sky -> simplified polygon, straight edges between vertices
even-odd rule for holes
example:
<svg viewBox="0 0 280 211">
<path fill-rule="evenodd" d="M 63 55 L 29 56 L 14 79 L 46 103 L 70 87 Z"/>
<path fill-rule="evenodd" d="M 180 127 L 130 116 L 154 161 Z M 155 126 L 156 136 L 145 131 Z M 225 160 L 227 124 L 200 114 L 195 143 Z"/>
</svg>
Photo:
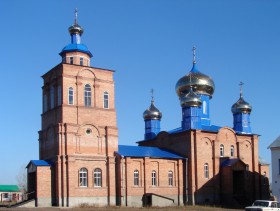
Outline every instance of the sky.
<svg viewBox="0 0 280 211">
<path fill-rule="evenodd" d="M 216 88 L 210 104 L 210 116 L 212 125 L 233 127 L 231 107 L 239 98 L 239 81 L 244 82 L 243 91 L 244 99 L 252 105 L 251 122 L 252 132 L 259 135 L 259 154 L 264 161 L 271 162 L 270 151 L 267 147 L 280 135 L 279 120 L 280 114 L 278 110 L 280 103 L 279 85 L 280 71 L 280 0 L 274 0 L 153 0 L 41 0 L 0 0 L 0 16 L 2 31 L 0 53 L 1 74 L 0 129 L 1 133 L 0 144 L 0 184 L 17 184 L 16 178 L 22 168 L 26 166 L 30 160 L 39 158 L 38 149 L 38 132 L 41 126 L 43 74 L 61 62 L 60 52 L 64 46 L 70 43 L 68 28 L 74 21 L 74 9 L 78 8 L 78 22 L 84 29 L 82 41 L 92 53 L 91 66 L 115 70 L 115 102 L 119 133 L 119 144 L 133 145 L 144 137 L 144 129 L 143 112 L 149 107 L 151 100 L 150 89 L 154 89 L 155 104 L 162 113 L 161 129 L 165 132 L 181 126 L 181 109 L 179 99 L 175 92 L 175 86 L 178 80 L 192 69 L 192 49 L 195 45 L 197 66 L 201 72 L 210 76 L 214 80 Z"/>
</svg>

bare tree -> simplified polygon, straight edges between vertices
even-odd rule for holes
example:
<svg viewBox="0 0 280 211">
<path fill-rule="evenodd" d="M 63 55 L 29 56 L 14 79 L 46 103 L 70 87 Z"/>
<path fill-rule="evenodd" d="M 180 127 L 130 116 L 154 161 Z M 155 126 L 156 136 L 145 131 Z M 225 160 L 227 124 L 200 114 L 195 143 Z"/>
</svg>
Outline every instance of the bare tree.
<svg viewBox="0 0 280 211">
<path fill-rule="evenodd" d="M 19 170 L 17 177 L 17 180 L 18 186 L 21 192 L 26 193 L 27 191 L 27 171 L 25 166 L 23 164 Z"/>
</svg>

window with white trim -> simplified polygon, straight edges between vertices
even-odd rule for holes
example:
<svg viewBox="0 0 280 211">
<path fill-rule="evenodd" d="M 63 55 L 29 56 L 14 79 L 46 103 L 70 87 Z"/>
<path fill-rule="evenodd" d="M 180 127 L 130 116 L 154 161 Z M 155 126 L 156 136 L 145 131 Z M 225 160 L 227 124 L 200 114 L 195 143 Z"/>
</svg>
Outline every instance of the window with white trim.
<svg viewBox="0 0 280 211">
<path fill-rule="evenodd" d="M 71 87 L 69 87 L 68 92 L 68 104 L 70 105 L 74 105 L 74 89 Z"/>
<path fill-rule="evenodd" d="M 138 170 L 134 170 L 134 186 L 139 186 L 139 171 Z"/>
<path fill-rule="evenodd" d="M 104 92 L 104 108 L 107 109 L 109 108 L 109 96 L 108 92 Z"/>
<path fill-rule="evenodd" d="M 208 163 L 205 163 L 204 166 L 204 177 L 205 179 L 209 179 L 209 167 Z"/>
<path fill-rule="evenodd" d="M 232 144 L 230 148 L 230 154 L 232 158 L 234 155 L 234 146 Z"/>
<path fill-rule="evenodd" d="M 86 168 L 81 168 L 79 172 L 79 186 L 82 187 L 87 187 L 88 176 L 87 172 L 88 172 Z"/>
<path fill-rule="evenodd" d="M 224 145 L 222 143 L 220 146 L 220 157 L 224 157 Z"/>
<path fill-rule="evenodd" d="M 157 186 L 156 172 L 154 169 L 152 172 L 152 186 L 155 186 L 153 187 Z"/>
<path fill-rule="evenodd" d="M 85 85 L 84 94 L 84 105 L 88 107 L 92 106 L 91 105 L 91 86 L 88 84 Z"/>
<path fill-rule="evenodd" d="M 173 172 L 172 171 L 168 171 L 168 182 L 169 186 L 173 186 Z"/>
<path fill-rule="evenodd" d="M 83 57 L 80 57 L 80 65 L 83 66 L 84 62 Z"/>
<path fill-rule="evenodd" d="M 94 187 L 101 187 L 102 185 L 102 172 L 100 168 L 96 168 L 94 171 Z"/>
</svg>

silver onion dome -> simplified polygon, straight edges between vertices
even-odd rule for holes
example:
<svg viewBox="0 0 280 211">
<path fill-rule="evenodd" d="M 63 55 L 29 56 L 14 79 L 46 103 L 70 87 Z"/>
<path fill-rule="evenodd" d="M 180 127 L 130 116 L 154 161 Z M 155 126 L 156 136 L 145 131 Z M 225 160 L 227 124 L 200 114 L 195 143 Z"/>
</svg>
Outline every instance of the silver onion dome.
<svg viewBox="0 0 280 211">
<path fill-rule="evenodd" d="M 175 88 L 176 90 L 177 95 L 181 98 L 188 93 L 190 86 L 192 86 L 193 91 L 198 94 L 202 94 L 210 96 L 211 99 L 215 89 L 215 86 L 214 81 L 208 76 L 200 72 L 196 69 L 196 63 L 193 63 L 193 67 L 189 74 L 184 76 L 178 80 L 178 81 Z"/>
<path fill-rule="evenodd" d="M 156 108 L 154 104 L 154 100 L 152 99 L 150 107 L 144 111 L 143 116 L 144 120 L 160 120 L 162 117 L 162 113 Z"/>
<path fill-rule="evenodd" d="M 242 96 L 241 96 L 238 101 L 234 104 L 232 105 L 231 110 L 233 114 L 240 113 L 251 113 L 252 109 L 252 106 L 244 100 Z"/>
<path fill-rule="evenodd" d="M 75 20 L 73 25 L 68 28 L 70 34 L 78 34 L 82 35 L 84 30 L 83 29 L 79 24 L 78 26 L 77 15 L 77 9 L 75 9 Z"/>
<path fill-rule="evenodd" d="M 252 109 L 252 107 L 249 103 L 244 100 L 243 95 L 242 87 L 244 83 L 242 82 L 240 82 L 240 97 L 238 101 L 232 105 L 231 110 L 233 114 L 240 113 L 249 113 L 247 114 L 251 113 Z"/>
<path fill-rule="evenodd" d="M 200 107 L 202 103 L 202 101 L 198 95 L 193 92 L 192 87 L 190 87 L 187 94 L 180 99 L 181 106 L 184 108 L 185 107 Z"/>
</svg>

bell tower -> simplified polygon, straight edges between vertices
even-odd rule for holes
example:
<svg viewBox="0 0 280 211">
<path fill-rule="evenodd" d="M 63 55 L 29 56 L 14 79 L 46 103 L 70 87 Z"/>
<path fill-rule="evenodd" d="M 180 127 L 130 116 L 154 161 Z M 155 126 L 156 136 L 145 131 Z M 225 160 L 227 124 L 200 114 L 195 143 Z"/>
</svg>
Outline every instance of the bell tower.
<svg viewBox="0 0 280 211">
<path fill-rule="evenodd" d="M 86 45 L 82 44 L 81 37 L 84 30 L 78 23 L 78 13 L 75 9 L 75 17 L 74 24 L 68 28 L 71 38 L 71 42 L 63 48 L 59 54 L 62 58 L 62 62 L 43 75 L 44 84 L 42 88 L 43 94 L 43 99 L 42 126 L 39 132 L 39 159 L 51 161 L 54 165 L 52 169 L 52 187 L 51 196 L 53 205 L 62 206 L 78 206 L 78 203 L 87 203 L 90 197 L 90 203 L 94 203 L 95 200 L 104 205 L 115 205 L 115 161 L 114 152 L 118 150 L 118 132 L 115 106 L 114 71 L 102 68 L 92 67 L 90 61 L 92 55 Z M 99 180 L 93 180 L 96 172 L 98 172 Z"/>
</svg>

